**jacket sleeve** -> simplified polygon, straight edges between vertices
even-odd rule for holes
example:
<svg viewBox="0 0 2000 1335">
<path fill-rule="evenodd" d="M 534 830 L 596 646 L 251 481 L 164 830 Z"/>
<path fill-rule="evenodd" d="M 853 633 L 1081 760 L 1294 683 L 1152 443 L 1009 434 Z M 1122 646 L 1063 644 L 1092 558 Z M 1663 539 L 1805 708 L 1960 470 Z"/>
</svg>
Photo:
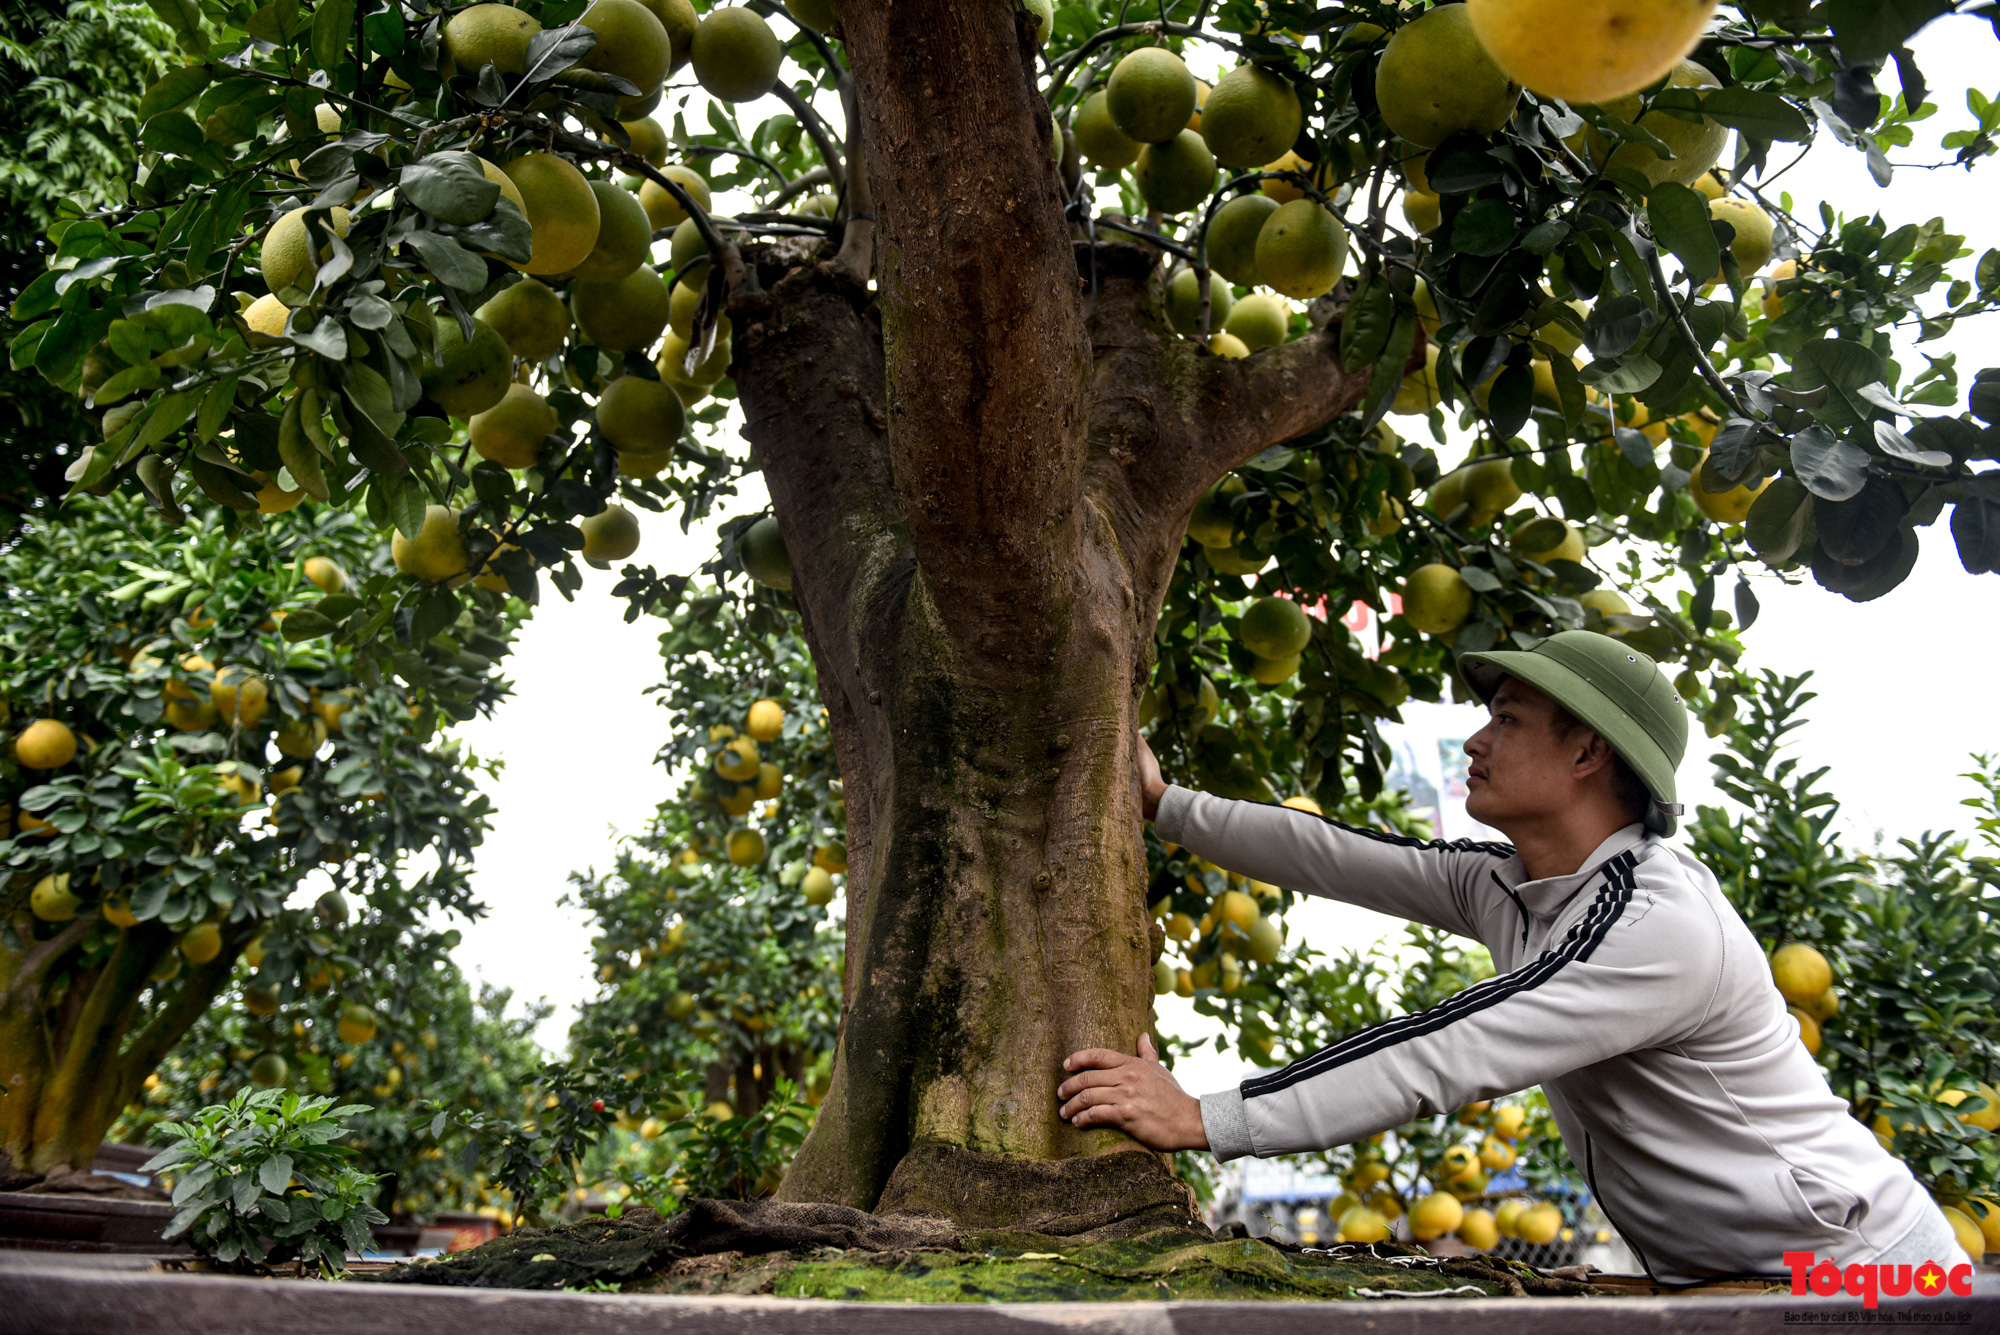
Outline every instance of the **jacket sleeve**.
<svg viewBox="0 0 2000 1335">
<path fill-rule="evenodd" d="M 1722 947 L 1714 928 L 1656 906 L 1636 884 L 1634 858 L 1628 852 L 1606 864 L 1601 888 L 1566 936 L 1535 960 L 1459 993 L 1429 1010 L 1374 1025 L 1293 1064 L 1202 1100 L 1204 1126 L 1217 1158 L 1276 1155 L 1333 1147 L 1483 1099 L 1509 1094 L 1620 1054 L 1670 1042 L 1697 1028 L 1714 994 Z"/>
<path fill-rule="evenodd" d="M 1157 834 L 1230 871 L 1299 892 L 1336 899 L 1483 941 L 1493 902 L 1503 894 L 1488 874 L 1515 853 L 1511 845 L 1468 841 L 1425 841 L 1346 825 L 1308 812 L 1271 804 L 1229 800 L 1170 785 L 1160 802 L 1154 823 Z"/>
</svg>

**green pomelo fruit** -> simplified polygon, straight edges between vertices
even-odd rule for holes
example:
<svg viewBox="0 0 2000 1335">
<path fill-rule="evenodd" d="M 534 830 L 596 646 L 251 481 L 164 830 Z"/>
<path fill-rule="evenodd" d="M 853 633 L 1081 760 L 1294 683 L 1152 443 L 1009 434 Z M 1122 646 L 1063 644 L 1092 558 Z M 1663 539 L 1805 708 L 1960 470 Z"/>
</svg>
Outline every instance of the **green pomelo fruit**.
<svg viewBox="0 0 2000 1335">
<path fill-rule="evenodd" d="M 1274 161 L 1293 146 L 1302 126 L 1302 110 L 1296 91 L 1287 80 L 1257 65 L 1242 65 L 1224 75 L 1212 89 L 1202 109 L 1201 133 L 1221 166 L 1242 170 L 1257 168 Z"/>
<path fill-rule="evenodd" d="M 576 267 L 571 276 L 581 281 L 608 282 L 620 279 L 636 270 L 649 254 L 653 230 L 645 210 L 631 193 L 613 182 L 592 180 L 588 184 L 599 206 L 600 225 L 595 243 L 589 255 Z"/>
<path fill-rule="evenodd" d="M 1263 283 L 1256 263 L 1256 247 L 1262 228 L 1279 207 L 1278 202 L 1260 193 L 1251 193 L 1229 200 L 1216 211 L 1207 228 L 1207 259 L 1212 269 L 1239 286 L 1257 286 Z"/>
<path fill-rule="evenodd" d="M 1207 200 L 1214 185 L 1216 173 L 1215 158 L 1198 133 L 1183 129 L 1166 141 L 1146 144 L 1140 154 L 1135 173 L 1135 181 L 1142 198 L 1168 215 L 1178 213 L 1197 207 Z"/>
<path fill-rule="evenodd" d="M 666 327 L 669 301 L 666 285 L 659 274 L 643 265 L 623 279 L 607 283 L 576 283 L 572 289 L 571 304 L 579 332 L 589 341 L 609 352 L 642 351 L 651 347 Z"/>
<path fill-rule="evenodd" d="M 451 415 L 468 419 L 494 406 L 504 397 L 511 382 L 512 354 L 506 342 L 492 327 L 475 318 L 473 338 L 465 341 L 457 319 L 447 318 L 437 322 L 439 363 L 424 363 L 419 378 L 427 398 Z"/>
<path fill-rule="evenodd" d="M 514 355 L 532 361 L 540 361 L 560 351 L 568 336 L 571 323 L 569 312 L 559 295 L 535 279 L 527 278 L 501 291 L 478 310 L 477 316 L 499 333 Z"/>
</svg>

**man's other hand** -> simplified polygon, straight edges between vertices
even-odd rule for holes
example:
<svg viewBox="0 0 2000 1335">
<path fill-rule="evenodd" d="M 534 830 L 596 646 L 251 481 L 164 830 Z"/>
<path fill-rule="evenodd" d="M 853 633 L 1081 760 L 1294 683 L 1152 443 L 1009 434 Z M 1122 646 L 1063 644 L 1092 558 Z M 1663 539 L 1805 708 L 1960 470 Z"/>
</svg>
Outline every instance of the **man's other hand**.
<svg viewBox="0 0 2000 1335">
<path fill-rule="evenodd" d="M 1114 1127 L 1153 1150 L 1207 1149 L 1199 1100 L 1183 1092 L 1171 1073 L 1162 1065 L 1148 1036 L 1141 1034 L 1137 1041 L 1137 1057 L 1102 1048 L 1079 1050 L 1064 1061 L 1064 1070 L 1075 1073 L 1059 1087 L 1060 1115 L 1077 1128 Z M 1141 738 L 1142 757 L 1149 761 L 1152 755 Z"/>
<path fill-rule="evenodd" d="M 1166 789 L 1158 761 L 1144 735 L 1135 733 L 1137 752 L 1137 771 L 1143 815 L 1146 820 L 1155 820 L 1159 802 Z"/>
</svg>

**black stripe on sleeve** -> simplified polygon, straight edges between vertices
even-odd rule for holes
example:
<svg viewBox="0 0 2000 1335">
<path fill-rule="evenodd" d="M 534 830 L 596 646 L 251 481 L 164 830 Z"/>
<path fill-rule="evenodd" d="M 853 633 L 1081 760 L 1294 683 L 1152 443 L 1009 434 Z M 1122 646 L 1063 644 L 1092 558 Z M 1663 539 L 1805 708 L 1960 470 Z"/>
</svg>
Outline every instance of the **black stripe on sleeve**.
<svg viewBox="0 0 2000 1335">
<path fill-rule="evenodd" d="M 1431 1009 L 1371 1026 L 1278 1071 L 1245 1080 L 1240 1089 L 1245 1099 L 1278 1092 L 1404 1041 L 1432 1033 L 1470 1015 L 1543 984 L 1569 963 L 1588 960 L 1630 901 L 1636 886 L 1636 852 L 1628 849 L 1604 865 L 1605 884 L 1583 917 L 1569 930 L 1560 949 L 1546 951 L 1529 965 L 1469 987 Z"/>
<path fill-rule="evenodd" d="M 1365 826 L 1355 826 L 1321 814 L 1256 799 L 1216 799 L 1269 807 L 1321 822 L 1346 832 L 1395 846 L 1431 852 L 1478 852 L 1500 859 L 1512 858 L 1518 853 L 1513 845 L 1498 841 L 1423 839 Z"/>
</svg>

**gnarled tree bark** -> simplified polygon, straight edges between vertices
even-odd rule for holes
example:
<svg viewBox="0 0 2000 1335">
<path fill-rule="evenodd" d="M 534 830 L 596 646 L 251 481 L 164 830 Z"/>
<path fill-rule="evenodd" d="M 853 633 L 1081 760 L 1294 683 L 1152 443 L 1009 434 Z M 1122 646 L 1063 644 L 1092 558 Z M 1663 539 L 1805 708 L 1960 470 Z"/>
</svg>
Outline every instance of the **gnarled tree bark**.
<svg viewBox="0 0 2000 1335">
<path fill-rule="evenodd" d="M 850 247 L 836 263 L 771 247 L 749 254 L 759 278 L 734 296 L 735 372 L 749 439 L 793 558 L 795 595 L 818 672 L 849 805 L 848 940 L 842 1029 L 832 1088 L 780 1194 L 787 1199 L 930 1210 L 988 1225 L 1012 1217 L 1060 1233 L 1167 1206 L 1167 1168 L 1120 1134 L 1062 1124 L 1053 1093 L 1063 1056 L 1086 1045 L 1127 1048 L 1151 1026 L 1150 939 L 1132 740 L 1159 614 L 1193 502 L 1231 467 L 1354 406 L 1366 380 L 1341 372 L 1330 331 L 1230 363 L 1171 334 L 1160 317 L 1158 251 L 1129 243 L 1097 248 L 1095 299 L 1082 277 L 1051 148 L 1051 130 L 1013 4 L 849 0 L 842 13 L 875 209 L 876 292 L 857 281 Z"/>
</svg>

